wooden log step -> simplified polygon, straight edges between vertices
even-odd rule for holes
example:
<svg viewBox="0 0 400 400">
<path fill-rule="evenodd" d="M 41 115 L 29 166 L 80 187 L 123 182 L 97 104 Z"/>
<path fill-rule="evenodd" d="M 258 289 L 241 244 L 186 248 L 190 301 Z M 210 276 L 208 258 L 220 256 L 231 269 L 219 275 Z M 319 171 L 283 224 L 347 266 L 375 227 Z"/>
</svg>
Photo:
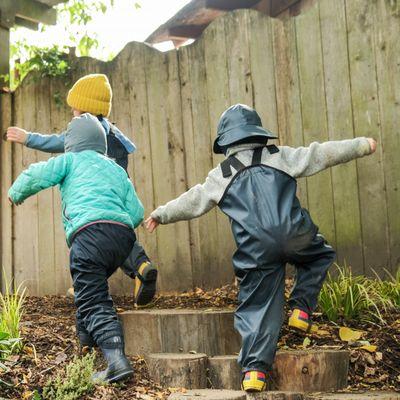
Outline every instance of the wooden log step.
<svg viewBox="0 0 400 400">
<path fill-rule="evenodd" d="M 327 393 L 311 394 L 306 397 L 305 400 L 400 400 L 400 393 L 393 392 L 371 391 L 362 393 L 358 392 L 352 393 Z"/>
<path fill-rule="evenodd" d="M 202 389 L 204 390 L 192 390 L 184 392 L 179 392 L 173 393 L 167 398 L 170 400 L 246 400 L 246 394 L 240 391 L 222 390 Z"/>
<path fill-rule="evenodd" d="M 343 389 L 347 386 L 347 379 L 349 360 L 349 355 L 348 351 L 340 350 L 326 350 L 322 349 L 314 350 L 297 351 L 293 350 L 285 351 L 278 351 L 276 357 L 272 375 L 272 388 L 283 391 L 306 392 L 320 392 Z M 240 390 L 241 371 L 237 361 L 237 356 L 216 356 L 209 358 L 209 380 L 213 389 L 229 389 Z"/>
<path fill-rule="evenodd" d="M 306 392 L 314 392 L 333 391 L 345 388 L 347 385 L 347 380 L 349 365 L 349 352 L 345 350 L 311 350 L 293 351 L 278 351 L 273 368 L 273 377 L 274 383 L 279 390 Z"/>
<path fill-rule="evenodd" d="M 175 354 L 163 353 L 161 354 L 151 354 L 146 357 L 147 364 L 150 375 L 155 381 L 164 387 L 168 387 L 192 389 L 200 389 L 207 388 L 207 354 Z"/>
<path fill-rule="evenodd" d="M 128 355 L 144 355 L 152 353 L 188 353 L 192 351 L 199 353 L 205 353 L 209 356 L 239 353 L 240 347 L 240 337 L 234 329 L 233 318 L 234 314 L 233 310 L 137 310 L 124 312 L 119 314 L 123 326 L 125 339 L 125 350 Z"/>
<path fill-rule="evenodd" d="M 170 395 L 168 399 L 171 400 L 303 400 L 304 398 L 302 394 L 297 393 L 283 392 L 271 391 L 254 394 L 247 394 L 243 391 L 223 390 L 207 389 L 205 390 L 192 390 L 184 392 L 177 392 Z"/>
</svg>

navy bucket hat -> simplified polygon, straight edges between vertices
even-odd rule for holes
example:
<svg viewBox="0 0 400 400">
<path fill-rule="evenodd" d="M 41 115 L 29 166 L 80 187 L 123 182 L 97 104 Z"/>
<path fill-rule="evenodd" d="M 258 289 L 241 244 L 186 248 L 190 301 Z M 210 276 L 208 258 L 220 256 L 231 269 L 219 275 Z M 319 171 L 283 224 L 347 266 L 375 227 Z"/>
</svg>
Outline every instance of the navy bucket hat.
<svg viewBox="0 0 400 400">
<path fill-rule="evenodd" d="M 262 122 L 257 112 L 249 106 L 241 104 L 237 104 L 230 107 L 221 115 L 217 129 L 217 137 L 214 142 L 213 149 L 214 153 L 219 154 L 224 153 L 223 148 L 245 139 L 253 138 L 277 139 L 277 136 L 276 136 L 266 129 L 262 127 Z"/>
</svg>

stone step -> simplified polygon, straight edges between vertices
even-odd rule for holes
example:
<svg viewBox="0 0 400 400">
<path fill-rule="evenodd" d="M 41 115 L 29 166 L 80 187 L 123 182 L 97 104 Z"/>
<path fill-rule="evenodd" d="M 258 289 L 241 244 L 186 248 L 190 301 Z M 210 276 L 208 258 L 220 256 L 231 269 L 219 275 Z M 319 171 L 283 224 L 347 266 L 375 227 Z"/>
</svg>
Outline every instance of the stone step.
<svg viewBox="0 0 400 400">
<path fill-rule="evenodd" d="M 192 351 L 199 353 L 204 353 L 210 356 L 239 353 L 240 347 L 240 337 L 234 329 L 233 322 L 234 311 L 230 310 L 161 310 L 143 310 L 127 311 L 119 314 L 123 326 L 125 339 L 125 349 L 128 355 L 146 355 L 150 353 L 188 353 Z"/>
<path fill-rule="evenodd" d="M 286 392 L 322 392 L 339 390 L 346 387 L 349 361 L 349 352 L 344 350 L 335 350 L 317 349 L 319 350 L 283 351 L 277 352 L 269 389 L 274 389 Z M 216 356 L 208 358 L 205 354 L 161 354 L 148 354 L 147 359 L 150 375 L 155 381 L 165 387 L 183 387 L 187 389 L 202 389 L 208 386 L 214 389 L 235 390 L 240 390 L 242 375 L 235 356 Z"/>
<path fill-rule="evenodd" d="M 303 400 L 303 395 L 298 393 L 282 392 L 270 391 L 257 394 L 247 394 L 242 391 L 224 390 L 205 389 L 201 390 L 191 390 L 184 392 L 177 392 L 170 395 L 168 399 L 173 400 Z"/>
</svg>

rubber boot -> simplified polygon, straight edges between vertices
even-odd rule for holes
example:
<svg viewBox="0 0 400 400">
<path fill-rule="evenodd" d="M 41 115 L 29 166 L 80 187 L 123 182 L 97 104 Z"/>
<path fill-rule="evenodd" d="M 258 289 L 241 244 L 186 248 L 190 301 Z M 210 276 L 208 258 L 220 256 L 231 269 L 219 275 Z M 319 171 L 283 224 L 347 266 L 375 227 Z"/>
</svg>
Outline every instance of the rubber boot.
<svg viewBox="0 0 400 400">
<path fill-rule="evenodd" d="M 88 333 L 80 331 L 78 331 L 77 334 L 81 350 L 86 347 L 87 347 L 90 349 L 96 347 L 96 344 L 92 338 Z"/>
<path fill-rule="evenodd" d="M 123 337 L 119 336 L 115 336 L 107 339 L 99 345 L 100 348 L 107 363 L 107 368 L 104 370 L 96 373 L 92 375 L 92 381 L 102 381 L 110 383 L 128 379 L 133 375 L 133 369 L 125 355 Z"/>
</svg>

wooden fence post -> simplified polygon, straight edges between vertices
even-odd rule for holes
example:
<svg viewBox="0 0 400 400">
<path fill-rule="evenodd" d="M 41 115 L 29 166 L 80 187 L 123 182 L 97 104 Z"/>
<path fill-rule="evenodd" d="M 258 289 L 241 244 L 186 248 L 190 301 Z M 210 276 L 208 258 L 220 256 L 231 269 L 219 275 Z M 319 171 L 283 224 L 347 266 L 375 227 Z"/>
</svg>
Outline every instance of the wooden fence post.
<svg viewBox="0 0 400 400">
<path fill-rule="evenodd" d="M 7 193 L 12 181 L 12 146 L 3 140 L 3 136 L 8 126 L 12 125 L 12 94 L 4 93 L 0 95 L 0 132 L 2 136 L 0 143 L 0 182 L 1 192 L 0 211 L 0 225 L 1 229 L 0 238 L 0 245 L 1 275 L 0 280 L 1 284 L 0 288 L 3 293 L 7 283 L 10 283 L 13 277 L 13 239 L 12 206 L 9 202 Z"/>
</svg>

